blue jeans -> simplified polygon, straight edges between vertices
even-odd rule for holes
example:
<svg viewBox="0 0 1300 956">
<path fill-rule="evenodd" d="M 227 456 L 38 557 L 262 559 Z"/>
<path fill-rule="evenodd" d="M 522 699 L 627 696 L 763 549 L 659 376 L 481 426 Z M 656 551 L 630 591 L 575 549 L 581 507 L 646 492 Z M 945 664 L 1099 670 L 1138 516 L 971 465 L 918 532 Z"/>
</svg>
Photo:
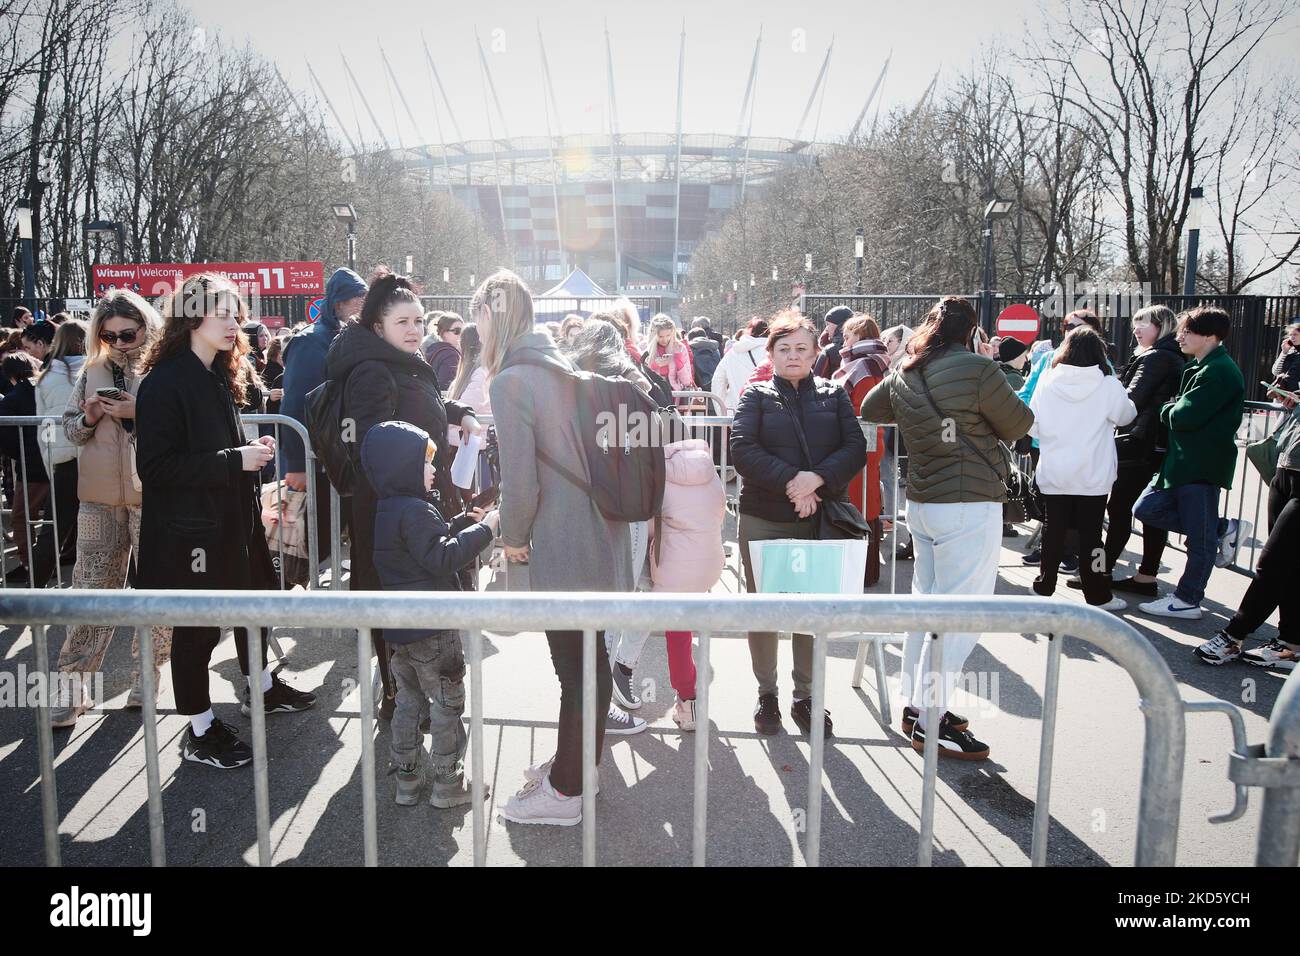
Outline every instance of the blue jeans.
<svg viewBox="0 0 1300 956">
<path fill-rule="evenodd" d="M 1133 516 L 1146 525 L 1185 535 L 1188 561 L 1173 595 L 1183 604 L 1195 606 L 1200 604 L 1214 564 L 1221 528 L 1218 513 L 1219 487 L 1206 483 L 1192 483 L 1169 489 L 1158 489 L 1149 485 L 1133 506 Z"/>
</svg>

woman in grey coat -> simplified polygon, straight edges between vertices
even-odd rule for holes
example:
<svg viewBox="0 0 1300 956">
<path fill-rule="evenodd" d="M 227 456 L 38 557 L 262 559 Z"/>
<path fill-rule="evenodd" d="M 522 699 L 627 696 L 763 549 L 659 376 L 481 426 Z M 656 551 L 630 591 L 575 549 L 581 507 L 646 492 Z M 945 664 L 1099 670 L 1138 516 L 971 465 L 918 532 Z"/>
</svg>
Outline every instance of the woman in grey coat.
<svg viewBox="0 0 1300 956">
<path fill-rule="evenodd" d="M 587 492 L 541 461 L 541 453 L 589 480 L 581 437 L 577 434 L 578 383 L 572 368 L 545 331 L 535 331 L 531 296 L 521 279 L 504 269 L 488 278 L 477 291 L 470 308 L 483 338 L 482 364 L 486 370 L 500 451 L 501 479 L 501 535 L 508 560 L 528 561 L 532 591 L 631 591 L 633 586 L 628 525 L 605 520 Z M 580 631 L 546 631 L 552 659 L 561 688 L 557 751 L 552 760 L 527 772 L 528 784 L 504 806 L 500 816 L 511 822 L 571 825 L 581 822 L 582 764 L 582 636 Z M 602 635 L 597 638 L 597 713 L 607 713 L 611 696 L 610 666 Z M 598 721 L 596 748 L 599 759 L 605 729 Z"/>
</svg>

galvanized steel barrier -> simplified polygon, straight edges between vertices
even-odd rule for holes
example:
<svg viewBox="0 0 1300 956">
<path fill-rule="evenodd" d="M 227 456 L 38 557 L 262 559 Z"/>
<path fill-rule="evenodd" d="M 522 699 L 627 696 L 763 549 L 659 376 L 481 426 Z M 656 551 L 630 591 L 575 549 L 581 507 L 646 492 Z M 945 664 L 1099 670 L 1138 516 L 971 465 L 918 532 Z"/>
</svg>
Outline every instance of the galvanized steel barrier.
<svg viewBox="0 0 1300 956">
<path fill-rule="evenodd" d="M 785 596 L 754 594 L 742 598 L 684 594 L 477 594 L 214 592 L 13 590 L 0 595 L 0 618 L 32 625 L 36 667 L 49 673 L 45 627 L 86 622 L 136 626 L 146 638 L 149 625 L 248 626 L 251 660 L 257 660 L 257 627 L 287 626 L 335 630 L 340 620 L 365 623 L 355 631 L 358 674 L 369 671 L 371 628 L 412 628 L 432 621 L 468 632 L 474 863 L 486 863 L 483 736 L 484 700 L 482 633 L 566 630 L 583 632 L 583 863 L 592 866 L 596 857 L 595 758 L 596 632 L 607 628 L 692 630 L 698 634 L 697 734 L 694 749 L 693 863 L 706 863 L 711 641 L 717 637 L 742 638 L 746 630 L 794 630 L 815 635 L 811 712 L 824 710 L 827 650 L 836 633 L 861 631 L 867 623 L 893 631 L 923 631 L 931 635 L 929 668 L 933 669 L 943 633 L 976 630 L 986 634 L 1046 634 L 1048 653 L 1030 863 L 1040 867 L 1046 860 L 1054 737 L 1062 646 L 1067 635 L 1095 646 L 1126 670 L 1139 691 L 1145 731 L 1134 861 L 1139 866 L 1169 866 L 1175 862 L 1185 745 L 1184 703 L 1167 664 L 1146 639 L 1122 620 L 1100 611 L 1063 600 L 1001 596 L 809 596 L 793 603 Z M 151 641 L 140 641 L 144 697 L 143 717 L 152 863 L 165 864 Z M 370 684 L 362 678 L 359 683 L 362 745 L 361 768 L 365 864 L 378 864 L 373 707 Z M 264 711 L 259 682 L 252 682 L 253 782 L 259 864 L 272 863 Z M 58 811 L 49 710 L 41 705 L 37 714 L 46 861 L 59 865 Z M 1282 768 L 1292 789 L 1300 759 L 1300 701 L 1294 677 L 1275 710 L 1268 755 L 1291 761 Z M 822 721 L 812 721 L 805 859 L 810 866 L 819 864 L 824 742 Z M 932 861 L 938 744 L 932 733 L 926 739 L 917 862 L 926 866 Z M 1279 787 L 1266 799 L 1266 815 L 1289 841 L 1297 832 L 1297 790 Z M 932 703 L 926 710 L 927 726 L 939 726 L 939 709 Z"/>
</svg>

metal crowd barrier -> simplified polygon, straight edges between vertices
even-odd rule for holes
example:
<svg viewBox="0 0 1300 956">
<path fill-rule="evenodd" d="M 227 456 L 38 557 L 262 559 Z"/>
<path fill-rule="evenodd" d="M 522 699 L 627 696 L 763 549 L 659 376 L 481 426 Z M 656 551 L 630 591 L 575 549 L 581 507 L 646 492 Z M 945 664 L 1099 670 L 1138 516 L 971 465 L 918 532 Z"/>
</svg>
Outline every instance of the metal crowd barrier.
<svg viewBox="0 0 1300 956">
<path fill-rule="evenodd" d="M 824 710 L 828 644 L 837 632 L 857 632 L 868 623 L 895 631 L 925 631 L 930 638 L 927 665 L 933 675 L 944 633 L 975 630 L 991 635 L 1046 634 L 1048 641 L 1038 772 L 1030 858 L 1034 867 L 1046 862 L 1062 644 L 1067 636 L 1092 644 L 1126 670 L 1138 690 L 1145 728 L 1134 861 L 1137 866 L 1172 866 L 1175 861 L 1185 749 L 1185 712 L 1208 709 L 1183 703 L 1169 666 L 1146 639 L 1124 621 L 1096 609 L 1057 599 L 1002 596 L 809 596 L 795 603 L 780 595 L 746 595 L 743 599 L 691 594 L 619 594 L 303 593 L 228 591 L 191 594 L 157 591 L 12 590 L 0 598 L 5 620 L 31 624 L 37 669 L 48 674 L 47 626 L 87 622 L 136 626 L 145 639 L 150 625 L 227 626 L 245 621 L 252 659 L 256 660 L 259 625 L 333 629 L 341 620 L 366 623 L 355 630 L 358 673 L 370 669 L 371 628 L 410 628 L 432 620 L 468 632 L 474 864 L 486 863 L 483 632 L 512 633 L 576 629 L 583 632 L 583 864 L 596 862 L 596 635 L 605 628 L 692 630 L 699 636 L 697 728 L 694 746 L 693 863 L 706 864 L 709 776 L 711 645 L 715 637 L 743 638 L 745 630 L 795 630 L 815 635 L 811 712 Z M 1257 759 L 1237 746 L 1238 800 L 1230 819 L 1244 811 L 1244 784 L 1269 786 L 1259 838 L 1261 861 L 1295 860 L 1300 837 L 1300 690 L 1293 674 L 1274 711 L 1265 756 Z M 141 670 L 145 685 L 143 716 L 151 861 L 157 867 L 166 863 L 153 684 L 152 641 L 142 639 Z M 370 683 L 359 680 L 364 863 L 378 865 L 373 703 Z M 264 705 L 259 683 L 251 692 L 254 802 L 259 865 L 271 865 L 269 794 Z M 46 864 L 60 864 L 59 815 L 49 711 L 44 704 L 36 708 Z M 805 856 L 808 865 L 819 865 L 825 740 L 822 721 L 812 721 Z M 924 742 L 918 864 L 932 863 L 938 738 L 930 733 Z M 926 707 L 927 726 L 939 725 L 937 702 Z"/>
<path fill-rule="evenodd" d="M 240 422 L 246 426 L 271 425 L 276 440 L 275 473 L 279 475 L 281 460 L 281 429 L 286 426 L 294 430 L 302 440 L 307 460 L 307 482 L 305 516 L 309 574 L 307 587 L 312 590 L 320 586 L 320 544 L 315 517 L 318 490 L 316 460 L 306 428 L 294 418 L 277 414 L 243 414 Z M 10 508 L 14 533 L 24 533 L 27 542 L 29 559 L 29 586 L 35 586 L 35 571 L 30 560 L 35 544 L 47 530 L 53 536 L 54 572 L 57 587 L 64 587 L 62 567 L 64 562 L 57 497 L 52 475 L 50 475 L 49 519 L 28 517 L 20 530 L 17 510 Z M 39 416 L 0 416 L 0 428 L 16 426 L 21 456 L 13 477 L 24 485 L 24 501 L 29 500 L 27 490 L 32 486 L 28 479 L 25 454 L 27 441 L 24 427 L 36 427 L 39 442 L 47 452 L 51 450 L 62 427 L 61 415 Z M 339 530 L 340 499 L 337 490 L 330 486 L 331 527 L 330 556 L 332 590 L 340 587 L 341 537 Z M 285 588 L 285 553 L 282 540 L 278 549 L 281 589 Z M 0 590 L 8 586 L 0 574 Z M 283 498 L 277 493 L 277 508 L 283 504 Z"/>
</svg>

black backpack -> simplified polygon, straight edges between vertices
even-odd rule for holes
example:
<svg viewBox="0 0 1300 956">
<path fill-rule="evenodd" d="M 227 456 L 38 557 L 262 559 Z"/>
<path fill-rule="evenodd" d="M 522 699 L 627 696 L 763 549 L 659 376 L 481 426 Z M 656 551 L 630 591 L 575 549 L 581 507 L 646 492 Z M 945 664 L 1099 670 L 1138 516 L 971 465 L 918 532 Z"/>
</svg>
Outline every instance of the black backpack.
<svg viewBox="0 0 1300 956">
<path fill-rule="evenodd" d="M 662 409 L 634 384 L 623 379 L 565 369 L 528 350 L 520 350 L 507 364 L 537 365 L 572 381 L 577 395 L 577 427 L 591 479 L 590 483 L 538 448 L 537 458 L 591 497 L 606 520 L 628 522 L 652 520 L 660 511 L 664 492 L 666 468 L 663 446 L 673 439 L 672 408 Z"/>
<path fill-rule="evenodd" d="M 670 408 L 675 406 L 671 385 L 668 379 L 655 371 L 650 366 L 644 353 L 638 361 L 638 367 L 649 383 L 651 399 L 661 408 Z"/>
<path fill-rule="evenodd" d="M 342 495 L 352 494 L 356 478 L 356 469 L 342 434 L 344 394 L 346 381 L 328 379 L 308 393 L 305 399 L 305 424 L 318 460 L 324 468 L 330 484 Z"/>
</svg>

